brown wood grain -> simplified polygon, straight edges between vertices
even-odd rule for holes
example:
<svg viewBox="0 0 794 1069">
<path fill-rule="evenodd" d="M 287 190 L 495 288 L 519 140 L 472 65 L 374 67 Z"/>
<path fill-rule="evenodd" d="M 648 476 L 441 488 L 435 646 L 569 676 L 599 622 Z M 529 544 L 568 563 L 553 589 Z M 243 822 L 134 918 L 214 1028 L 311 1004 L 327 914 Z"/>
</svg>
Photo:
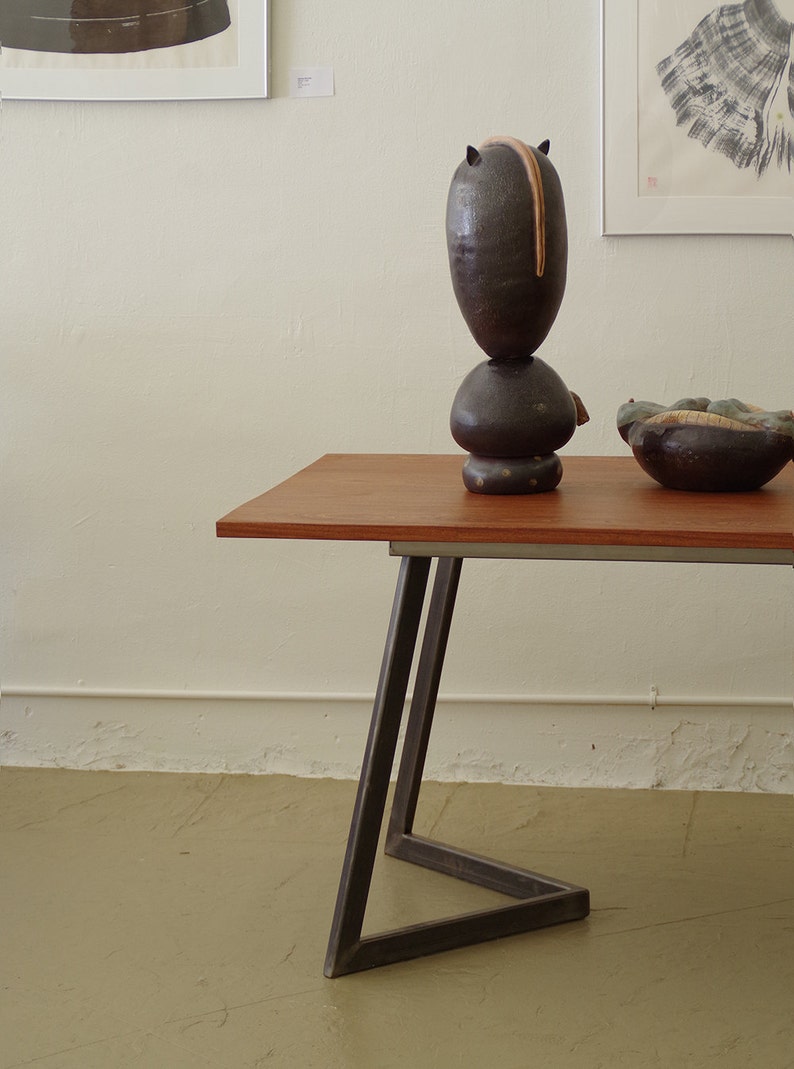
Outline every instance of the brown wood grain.
<svg viewBox="0 0 794 1069">
<path fill-rule="evenodd" d="M 794 543 L 794 466 L 790 465 L 760 492 L 734 494 L 702 494 L 662 489 L 641 471 L 632 457 L 563 457 L 564 474 L 560 486 L 553 492 L 521 496 L 476 495 L 465 490 L 461 478 L 462 455 L 384 454 L 328 454 L 274 488 L 233 510 L 216 524 L 219 537 L 391 541 L 754 548 L 790 549 Z"/>
</svg>

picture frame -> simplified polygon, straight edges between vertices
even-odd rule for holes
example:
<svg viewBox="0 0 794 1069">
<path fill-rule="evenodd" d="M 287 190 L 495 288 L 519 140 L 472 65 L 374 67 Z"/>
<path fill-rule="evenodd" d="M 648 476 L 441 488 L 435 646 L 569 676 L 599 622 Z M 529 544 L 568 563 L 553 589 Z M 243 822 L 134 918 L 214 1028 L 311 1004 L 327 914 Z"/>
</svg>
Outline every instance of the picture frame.
<svg viewBox="0 0 794 1069">
<path fill-rule="evenodd" d="M 761 176 L 749 166 L 740 167 L 689 132 L 667 98 L 658 68 L 706 16 L 722 6 L 718 0 L 602 0 L 601 6 L 601 128 L 602 163 L 601 231 L 603 236 L 640 234 L 794 234 L 794 172 L 770 169 Z"/>
<path fill-rule="evenodd" d="M 129 3 L 130 16 L 124 18 L 125 0 L 103 0 L 98 9 L 109 17 L 74 17 L 80 5 L 69 0 L 3 0 L 0 22 L 0 100 L 95 100 L 99 101 L 260 98 L 269 96 L 269 0 L 181 0 L 180 6 L 164 0 Z"/>
</svg>

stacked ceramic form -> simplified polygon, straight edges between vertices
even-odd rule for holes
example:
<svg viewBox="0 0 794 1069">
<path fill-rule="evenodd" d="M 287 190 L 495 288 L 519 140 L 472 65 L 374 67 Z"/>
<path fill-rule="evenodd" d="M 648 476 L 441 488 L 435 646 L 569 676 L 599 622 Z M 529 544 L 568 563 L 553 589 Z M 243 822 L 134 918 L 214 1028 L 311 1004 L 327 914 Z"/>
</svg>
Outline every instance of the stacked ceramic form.
<svg viewBox="0 0 794 1069">
<path fill-rule="evenodd" d="M 477 365 L 462 381 L 453 403 L 450 426 L 454 440 L 470 454 L 463 467 L 464 485 L 473 492 L 492 494 L 525 494 L 555 489 L 562 477 L 562 464 L 555 452 L 571 438 L 577 425 L 587 420 L 585 409 L 554 370 L 535 354 L 554 322 L 564 294 L 567 270 L 567 228 L 561 182 L 548 156 L 548 141 L 535 149 L 512 137 L 493 137 L 477 149 L 470 147 L 454 175 L 448 198 L 446 224 L 450 267 L 456 299 L 472 335 L 490 359 Z"/>
</svg>

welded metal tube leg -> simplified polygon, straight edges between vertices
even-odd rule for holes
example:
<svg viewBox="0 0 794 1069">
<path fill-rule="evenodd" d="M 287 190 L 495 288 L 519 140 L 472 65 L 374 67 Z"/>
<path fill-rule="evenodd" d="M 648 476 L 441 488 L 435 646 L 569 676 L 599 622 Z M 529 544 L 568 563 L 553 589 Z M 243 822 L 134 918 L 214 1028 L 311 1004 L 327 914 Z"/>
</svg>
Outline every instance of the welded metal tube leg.
<svg viewBox="0 0 794 1069">
<path fill-rule="evenodd" d="M 438 561 L 419 662 L 392 809 L 387 840 L 387 850 L 412 830 L 431 730 L 462 565 L 461 558 L 442 558 Z"/>
<path fill-rule="evenodd" d="M 348 960 L 355 952 L 361 933 L 405 699 L 427 585 L 430 565 L 430 558 L 404 557 L 401 563 L 357 795 L 340 883 L 324 971 L 326 976 L 332 977 L 344 972 Z"/>
</svg>

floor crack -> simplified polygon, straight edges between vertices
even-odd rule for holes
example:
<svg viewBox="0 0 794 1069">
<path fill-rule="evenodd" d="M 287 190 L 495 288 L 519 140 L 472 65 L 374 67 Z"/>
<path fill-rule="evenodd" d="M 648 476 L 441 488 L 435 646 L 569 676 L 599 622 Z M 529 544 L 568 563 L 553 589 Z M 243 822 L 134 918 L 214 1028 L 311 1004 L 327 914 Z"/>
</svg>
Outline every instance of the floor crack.
<svg viewBox="0 0 794 1069">
<path fill-rule="evenodd" d="M 224 783 L 227 777 L 222 774 L 218 779 L 218 781 L 209 792 L 200 799 L 194 807 L 172 833 L 172 837 L 176 837 L 196 816 L 202 809 L 214 796 Z"/>
<path fill-rule="evenodd" d="M 689 845 L 693 829 L 695 810 L 699 800 L 701 792 L 694 790 L 692 801 L 687 820 L 682 848 L 682 858 L 687 857 Z"/>
<path fill-rule="evenodd" d="M 433 822 L 427 833 L 427 837 L 430 838 L 435 834 L 436 830 L 453 799 L 461 788 L 462 784 L 458 783 L 453 786 L 443 803 L 439 812 Z"/>
<path fill-rule="evenodd" d="M 145 1034 L 145 1030 L 139 1029 L 132 1029 L 85 1043 L 77 1044 L 28 1059 L 8 1065 L 8 1069 L 20 1069 L 24 1066 L 34 1065 L 38 1062 L 44 1061 L 62 1054 L 70 1053 L 77 1050 L 86 1049 L 129 1037 Z"/>
<path fill-rule="evenodd" d="M 593 932 L 595 938 L 633 933 L 678 924 L 683 924 L 715 917 L 726 916 L 764 909 L 772 906 L 788 904 L 794 902 L 794 898 L 786 898 L 731 909 L 719 910 L 691 916 L 673 918 L 648 924 L 625 929 L 621 929 L 607 932 Z"/>
<path fill-rule="evenodd" d="M 20 831 L 39 825 L 48 823 L 61 815 L 68 810 L 82 806 L 101 798 L 107 797 L 118 792 L 126 790 L 126 784 L 107 791 L 98 792 L 98 793 L 71 803 L 67 803 L 57 808 L 54 813 L 46 817 L 24 823 L 18 826 L 15 830 Z"/>
<path fill-rule="evenodd" d="M 286 999 L 290 999 L 312 994 L 321 989 L 316 986 L 305 990 L 275 994 L 243 1003 L 227 1006 L 225 1005 L 201 1014 L 192 1014 L 170 1019 L 165 1023 L 169 1025 L 185 1022 L 199 1023 L 203 1020 L 221 1013 L 225 1013 L 224 1024 L 231 1013 L 235 1011 Z M 155 1029 L 154 1035 L 158 1034 Z"/>
</svg>

